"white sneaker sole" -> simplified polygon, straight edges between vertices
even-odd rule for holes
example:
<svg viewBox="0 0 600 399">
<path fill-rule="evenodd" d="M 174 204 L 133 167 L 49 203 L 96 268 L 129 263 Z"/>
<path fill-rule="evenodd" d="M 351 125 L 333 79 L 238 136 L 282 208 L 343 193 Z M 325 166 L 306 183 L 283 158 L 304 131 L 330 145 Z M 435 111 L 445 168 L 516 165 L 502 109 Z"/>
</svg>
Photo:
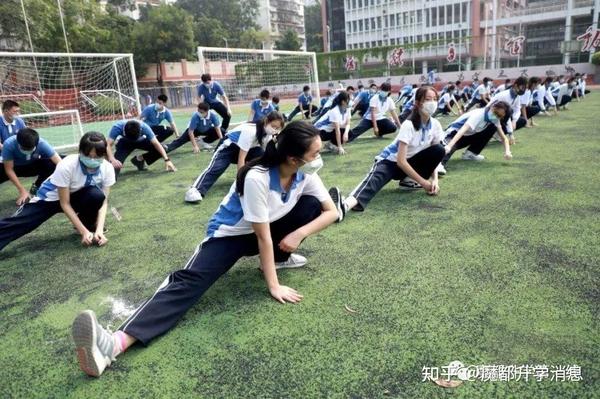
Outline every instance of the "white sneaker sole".
<svg viewBox="0 0 600 399">
<path fill-rule="evenodd" d="M 99 377 L 105 369 L 107 364 L 110 364 L 110 360 L 103 356 L 96 344 L 97 339 L 95 326 L 96 322 L 96 318 L 93 312 L 88 310 L 79 314 L 74 321 L 72 327 L 72 335 L 75 343 L 78 361 L 81 370 L 90 376 Z"/>
<path fill-rule="evenodd" d="M 284 265 L 278 265 L 276 262 L 275 266 L 276 270 L 287 269 L 292 269 L 304 267 L 307 263 L 307 262 L 303 263 Z"/>
</svg>

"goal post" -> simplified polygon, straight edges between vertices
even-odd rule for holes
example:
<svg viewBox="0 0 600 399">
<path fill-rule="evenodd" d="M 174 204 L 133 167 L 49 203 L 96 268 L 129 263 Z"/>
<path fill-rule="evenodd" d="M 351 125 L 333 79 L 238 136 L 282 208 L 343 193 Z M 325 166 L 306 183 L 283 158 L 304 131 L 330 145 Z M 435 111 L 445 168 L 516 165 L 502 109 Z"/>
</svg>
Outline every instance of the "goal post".
<svg viewBox="0 0 600 399">
<path fill-rule="evenodd" d="M 81 137 L 84 133 L 82 127 L 80 115 L 78 110 L 70 110 L 43 112 L 24 114 L 19 115 L 24 121 L 27 126 L 36 130 L 43 138 L 48 140 L 56 150 L 67 149 L 71 149 L 77 146 Z"/>
<path fill-rule="evenodd" d="M 0 102 L 10 99 L 19 102 L 22 113 L 32 118 L 38 128 L 47 135 L 41 135 L 55 146 L 63 146 L 76 145 L 79 136 L 74 136 L 72 132 L 98 131 L 106 135 L 113 121 L 140 116 L 141 109 L 132 54 L 0 52 Z M 79 125 L 72 128 L 67 127 L 59 128 L 60 123 L 69 119 Z M 44 126 L 43 121 L 47 121 L 48 125 Z"/>
<path fill-rule="evenodd" d="M 208 73 L 222 84 L 227 95 L 234 102 L 246 102 L 258 97 L 259 93 L 262 89 L 268 89 L 272 96 L 276 95 L 282 98 L 296 98 L 300 93 L 305 85 L 310 86 L 313 97 L 320 102 L 319 81 L 316 60 L 316 54 L 312 52 L 246 49 L 207 47 L 198 47 L 198 56 L 201 74 Z"/>
</svg>

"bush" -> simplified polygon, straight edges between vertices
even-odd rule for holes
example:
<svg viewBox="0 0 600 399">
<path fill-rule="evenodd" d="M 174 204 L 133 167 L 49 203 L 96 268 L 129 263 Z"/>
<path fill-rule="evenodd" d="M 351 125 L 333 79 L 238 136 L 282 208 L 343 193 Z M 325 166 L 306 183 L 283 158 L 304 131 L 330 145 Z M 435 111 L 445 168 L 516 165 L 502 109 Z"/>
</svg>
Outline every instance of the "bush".
<svg viewBox="0 0 600 399">
<path fill-rule="evenodd" d="M 21 115 L 22 114 L 41 113 L 46 111 L 41 105 L 34 101 L 30 100 L 25 100 L 21 101 L 18 101 L 19 103 Z"/>
<path fill-rule="evenodd" d="M 595 65 L 599 65 L 600 67 L 600 51 L 598 52 L 596 52 L 592 57 L 592 63 Z"/>
<path fill-rule="evenodd" d="M 121 103 L 118 98 L 97 95 L 90 98 L 97 104 L 97 107 L 93 107 L 93 111 L 95 115 L 100 116 L 109 116 L 119 114 L 121 113 Z"/>
</svg>

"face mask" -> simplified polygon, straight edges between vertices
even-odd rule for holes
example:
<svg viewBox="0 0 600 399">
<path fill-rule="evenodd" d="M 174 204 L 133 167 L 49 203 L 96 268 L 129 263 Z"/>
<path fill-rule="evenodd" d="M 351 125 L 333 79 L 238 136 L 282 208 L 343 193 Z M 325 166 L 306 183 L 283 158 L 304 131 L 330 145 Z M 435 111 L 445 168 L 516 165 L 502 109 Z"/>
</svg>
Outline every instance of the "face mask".
<svg viewBox="0 0 600 399">
<path fill-rule="evenodd" d="M 165 108 L 164 107 L 158 104 L 155 104 L 155 110 L 160 112 L 161 111 Z"/>
<path fill-rule="evenodd" d="M 423 111 L 430 115 L 430 116 L 434 114 L 436 110 L 438 105 L 436 101 L 425 101 L 423 105 Z"/>
<path fill-rule="evenodd" d="M 30 150 L 24 150 L 19 144 L 19 151 L 23 154 L 27 156 L 30 156 L 35 152 L 36 148 L 36 147 Z"/>
<path fill-rule="evenodd" d="M 91 158 L 87 156 L 80 154 L 80 160 L 84 165 L 85 166 L 90 169 L 96 169 L 100 167 L 103 161 L 103 158 Z"/>
<path fill-rule="evenodd" d="M 263 108 L 268 106 L 268 101 L 260 101 L 261 108 L 262 106 Z"/>
<path fill-rule="evenodd" d="M 208 88 L 210 88 L 211 84 L 212 83 L 204 83 L 204 86 Z"/>
<path fill-rule="evenodd" d="M 267 125 L 265 128 L 265 133 L 266 131 L 267 135 L 274 136 L 278 134 L 279 134 L 280 131 L 274 128 L 270 125 Z"/>
<path fill-rule="evenodd" d="M 384 91 L 380 91 L 382 92 L 379 92 L 379 97 L 381 100 L 385 100 L 388 96 L 389 93 Z"/>
<path fill-rule="evenodd" d="M 305 97 L 306 96 L 309 96 L 310 94 L 310 92 L 304 92 Z"/>
<path fill-rule="evenodd" d="M 372 89 L 368 91 L 370 92 L 369 93 L 372 95 L 374 95 L 376 92 L 376 90 Z"/>
<path fill-rule="evenodd" d="M 323 166 L 323 161 L 321 157 L 320 156 L 312 161 L 308 162 L 301 159 L 301 161 L 305 163 L 300 167 L 299 168 L 300 171 L 309 175 L 317 173 Z"/>
<path fill-rule="evenodd" d="M 493 124 L 497 124 L 499 120 L 498 116 L 493 113 L 494 112 L 488 111 L 487 110 L 487 115 L 489 122 L 491 122 Z"/>
</svg>

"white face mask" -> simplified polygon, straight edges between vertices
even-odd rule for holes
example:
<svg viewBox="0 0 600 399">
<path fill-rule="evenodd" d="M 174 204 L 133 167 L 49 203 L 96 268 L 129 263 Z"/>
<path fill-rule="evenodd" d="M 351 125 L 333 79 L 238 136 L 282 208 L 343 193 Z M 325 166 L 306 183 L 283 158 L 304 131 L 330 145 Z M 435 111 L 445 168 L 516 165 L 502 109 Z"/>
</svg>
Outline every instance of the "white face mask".
<svg viewBox="0 0 600 399">
<path fill-rule="evenodd" d="M 425 101 L 422 108 L 424 112 L 431 116 L 432 115 L 434 114 L 437 109 L 438 105 L 439 104 L 435 101 Z"/>
<path fill-rule="evenodd" d="M 310 175 L 310 174 L 314 174 L 318 172 L 323 166 L 323 161 L 321 157 L 322 156 L 319 156 L 313 160 L 309 162 L 305 161 L 301 159 L 304 164 L 298 169 L 303 172 Z"/>
<path fill-rule="evenodd" d="M 275 136 L 275 135 L 279 134 L 280 130 L 278 130 L 274 128 L 270 125 L 266 125 L 264 129 L 265 129 L 265 133 L 270 136 Z"/>
</svg>

